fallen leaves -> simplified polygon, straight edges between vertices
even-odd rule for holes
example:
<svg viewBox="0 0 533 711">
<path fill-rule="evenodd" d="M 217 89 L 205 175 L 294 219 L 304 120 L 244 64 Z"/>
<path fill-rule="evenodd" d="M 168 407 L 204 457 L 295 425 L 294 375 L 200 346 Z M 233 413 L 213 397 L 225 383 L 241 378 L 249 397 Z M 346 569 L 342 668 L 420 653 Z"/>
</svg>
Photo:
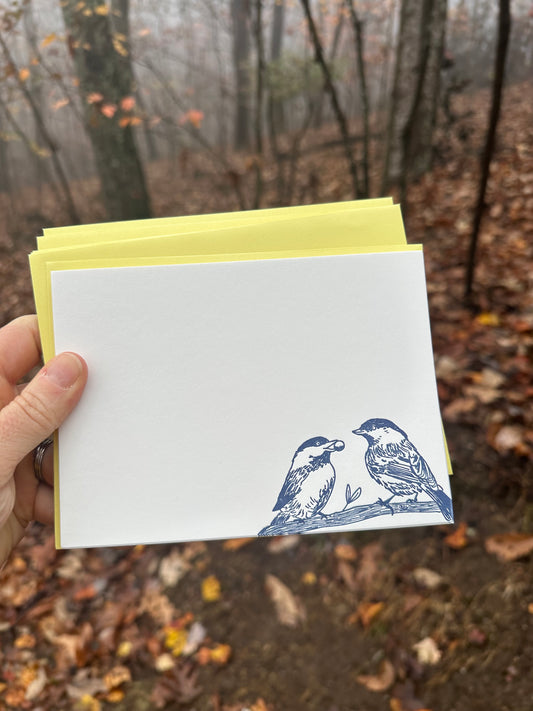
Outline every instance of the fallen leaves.
<svg viewBox="0 0 533 711">
<path fill-rule="evenodd" d="M 286 585 L 278 578 L 274 575 L 268 574 L 265 579 L 265 585 L 267 593 L 274 604 L 278 620 L 283 625 L 290 627 L 296 627 L 306 619 L 306 613 L 303 605 Z"/>
<path fill-rule="evenodd" d="M 435 641 L 432 637 L 425 637 L 425 638 L 414 644 L 413 649 L 417 656 L 418 661 L 422 664 L 432 666 L 438 664 L 442 657 L 442 653 L 439 649 Z"/>
<path fill-rule="evenodd" d="M 220 666 L 226 665 L 230 660 L 232 652 L 230 645 L 226 644 L 216 644 L 213 648 L 203 647 L 199 649 L 196 658 L 198 662 L 201 666 L 205 666 L 206 664 L 213 663 Z"/>
<path fill-rule="evenodd" d="M 510 562 L 530 555 L 533 551 L 533 534 L 514 532 L 499 534 L 488 537 L 485 542 L 485 548 L 488 552 L 497 556 L 497 558 L 503 562 Z"/>
<path fill-rule="evenodd" d="M 469 543 L 468 532 L 468 527 L 465 522 L 461 522 L 455 529 L 444 538 L 444 541 L 447 546 L 455 550 L 460 550 L 466 547 Z"/>
<path fill-rule="evenodd" d="M 443 576 L 435 571 L 424 567 L 419 567 L 414 569 L 412 574 L 415 582 L 418 586 L 431 590 L 435 590 L 443 584 L 444 580 Z"/>
<path fill-rule="evenodd" d="M 221 587 L 220 582 L 216 576 L 210 575 L 202 581 L 202 597 L 204 601 L 209 602 L 214 602 L 218 601 L 221 597 Z"/>
<path fill-rule="evenodd" d="M 168 555 L 161 559 L 158 570 L 159 578 L 164 587 L 174 588 L 191 569 L 191 564 L 179 550 L 175 546 Z"/>
<path fill-rule="evenodd" d="M 357 682 L 362 685 L 368 690 L 374 692 L 383 692 L 388 690 L 393 685 L 395 678 L 395 670 L 393 664 L 388 659 L 384 659 L 381 663 L 377 674 L 373 675 L 360 675 L 356 677 Z"/>
<path fill-rule="evenodd" d="M 123 665 L 117 665 L 104 675 L 104 682 L 106 687 L 109 692 L 119 687 L 123 684 L 131 681 L 132 677 L 129 668 Z"/>
<path fill-rule="evenodd" d="M 378 602 L 364 602 L 360 604 L 355 612 L 348 619 L 349 623 L 359 621 L 363 627 L 363 628 L 368 629 L 376 617 L 378 616 L 385 606 L 383 600 Z"/>
<path fill-rule="evenodd" d="M 246 546 L 250 543 L 255 539 L 247 537 L 249 538 L 243 538 L 231 539 L 225 540 L 223 546 L 224 550 L 229 551 L 236 551 Z"/>
</svg>

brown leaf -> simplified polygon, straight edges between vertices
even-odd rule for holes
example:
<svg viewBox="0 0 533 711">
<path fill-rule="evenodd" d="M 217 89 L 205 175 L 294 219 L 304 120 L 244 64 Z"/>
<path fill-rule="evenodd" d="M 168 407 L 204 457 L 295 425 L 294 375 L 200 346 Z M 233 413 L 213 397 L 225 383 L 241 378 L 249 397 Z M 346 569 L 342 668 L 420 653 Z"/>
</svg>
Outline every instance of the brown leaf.
<svg viewBox="0 0 533 711">
<path fill-rule="evenodd" d="M 364 686 L 370 691 L 377 692 L 383 692 L 390 688 L 394 682 L 395 678 L 395 670 L 390 660 L 384 659 L 381 664 L 377 675 L 359 675 L 357 678 L 357 682 Z"/>
<path fill-rule="evenodd" d="M 517 448 L 522 444 L 524 436 L 524 431 L 522 427 L 515 425 L 505 425 L 499 429 L 495 435 L 488 443 L 501 454 L 505 454 Z"/>
<path fill-rule="evenodd" d="M 338 576 L 350 591 L 355 592 L 359 586 L 357 579 L 357 575 L 355 570 L 349 562 L 345 560 L 338 560 L 337 566 Z"/>
<path fill-rule="evenodd" d="M 360 554 L 360 561 L 359 568 L 357 572 L 357 582 L 363 586 L 369 585 L 376 580 L 378 573 L 378 568 L 377 561 L 382 557 L 382 549 L 380 543 L 370 543 L 361 549 Z"/>
<path fill-rule="evenodd" d="M 306 618 L 305 609 L 300 601 L 294 595 L 289 588 L 274 575 L 268 574 L 265 579 L 265 585 L 268 594 L 274 604 L 279 622 L 284 625 L 291 627 L 295 627 Z"/>
<path fill-rule="evenodd" d="M 267 549 L 270 553 L 277 554 L 290 550 L 297 546 L 300 542 L 300 536 L 296 535 L 288 535 L 284 536 L 280 536 L 274 537 L 268 542 Z"/>
<path fill-rule="evenodd" d="M 467 397 L 465 398 L 457 398 L 449 404 L 443 409 L 443 417 L 450 422 L 455 422 L 459 420 L 461 416 L 473 411 L 477 405 L 477 400 L 473 397 Z"/>
<path fill-rule="evenodd" d="M 196 669 L 190 664 L 185 664 L 166 673 L 157 681 L 152 691 L 150 699 L 155 708 L 160 709 L 164 708 L 171 700 L 180 704 L 190 704 L 201 692 L 201 688 L 196 685 L 198 674 Z"/>
<path fill-rule="evenodd" d="M 503 562 L 513 561 L 526 556 L 533 552 L 533 534 L 514 532 L 498 534 L 489 537 L 485 542 L 485 547 L 488 552 L 496 555 Z"/>
</svg>

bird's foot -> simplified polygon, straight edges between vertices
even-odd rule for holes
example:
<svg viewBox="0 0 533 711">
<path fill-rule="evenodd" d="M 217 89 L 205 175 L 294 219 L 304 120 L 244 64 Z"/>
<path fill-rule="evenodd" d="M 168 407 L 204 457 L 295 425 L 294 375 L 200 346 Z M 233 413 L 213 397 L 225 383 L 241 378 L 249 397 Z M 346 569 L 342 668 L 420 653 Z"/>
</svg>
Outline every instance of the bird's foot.
<svg viewBox="0 0 533 711">
<path fill-rule="evenodd" d="M 391 504 L 390 503 L 391 499 L 383 500 L 380 497 L 377 502 L 378 503 L 382 506 L 389 509 L 391 513 L 391 515 L 394 515 L 394 510 Z"/>
</svg>

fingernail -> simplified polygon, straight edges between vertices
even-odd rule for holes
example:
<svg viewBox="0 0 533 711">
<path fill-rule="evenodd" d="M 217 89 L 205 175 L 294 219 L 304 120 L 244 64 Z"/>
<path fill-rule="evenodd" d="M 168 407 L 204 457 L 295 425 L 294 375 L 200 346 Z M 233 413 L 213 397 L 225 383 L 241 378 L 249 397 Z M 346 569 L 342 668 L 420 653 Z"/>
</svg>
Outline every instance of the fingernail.
<svg viewBox="0 0 533 711">
<path fill-rule="evenodd" d="M 49 378 L 54 384 L 64 389 L 69 389 L 77 380 L 82 372 L 82 364 L 80 360 L 76 355 L 67 352 L 61 354 L 49 362 L 46 366 L 43 374 Z"/>
</svg>

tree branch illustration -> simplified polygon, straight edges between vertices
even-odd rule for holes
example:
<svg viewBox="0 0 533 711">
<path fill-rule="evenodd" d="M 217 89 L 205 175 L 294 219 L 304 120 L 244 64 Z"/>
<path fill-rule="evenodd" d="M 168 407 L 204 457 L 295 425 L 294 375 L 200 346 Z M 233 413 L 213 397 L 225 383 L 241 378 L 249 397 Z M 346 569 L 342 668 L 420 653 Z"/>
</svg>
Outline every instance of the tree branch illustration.
<svg viewBox="0 0 533 711">
<path fill-rule="evenodd" d="M 319 515 L 308 519 L 288 522 L 279 524 L 271 524 L 265 527 L 259 532 L 258 536 L 271 536 L 310 532 L 315 530 L 358 523 L 370 519 L 385 515 L 392 517 L 406 513 L 440 513 L 439 507 L 433 502 L 412 502 L 407 501 L 385 505 L 379 502 L 348 508 L 325 515 Z"/>
</svg>

